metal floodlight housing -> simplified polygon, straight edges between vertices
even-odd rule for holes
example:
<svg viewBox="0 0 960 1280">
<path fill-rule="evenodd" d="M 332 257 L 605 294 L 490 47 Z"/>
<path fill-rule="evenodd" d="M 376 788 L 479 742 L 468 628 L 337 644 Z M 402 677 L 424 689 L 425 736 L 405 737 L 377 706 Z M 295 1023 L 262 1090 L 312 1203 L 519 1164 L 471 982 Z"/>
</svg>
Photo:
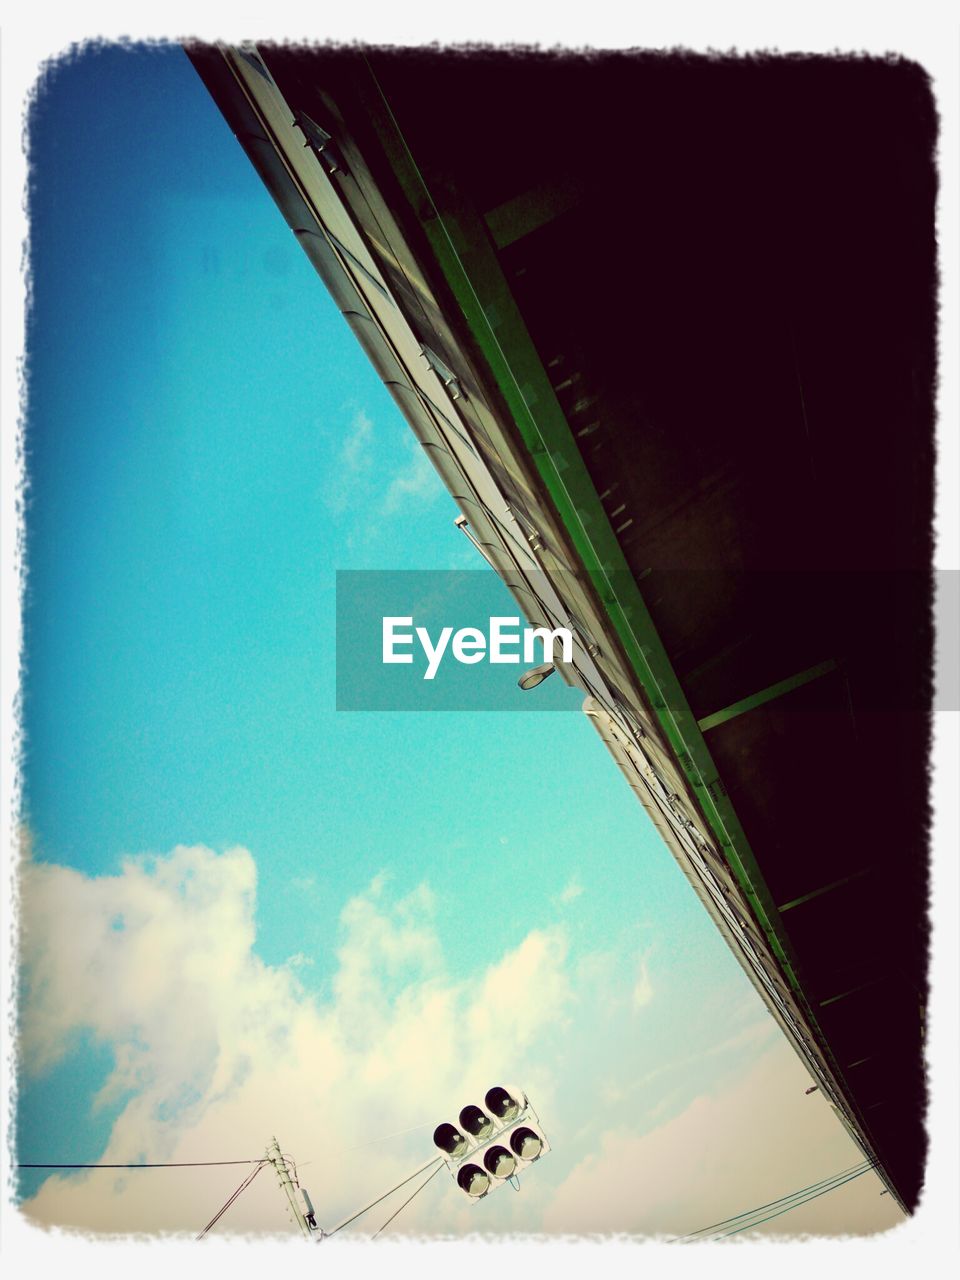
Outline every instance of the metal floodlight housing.
<svg viewBox="0 0 960 1280">
<path fill-rule="evenodd" d="M 520 1091 L 500 1085 L 495 1085 L 486 1092 L 484 1099 L 486 1110 L 498 1121 L 504 1124 L 509 1123 L 516 1119 L 525 1108 L 527 1104 L 526 1096 Z"/>
<path fill-rule="evenodd" d="M 501 1181 L 509 1178 L 516 1172 L 518 1161 L 515 1153 L 499 1142 L 494 1142 L 487 1147 L 483 1153 L 482 1161 L 485 1169 L 492 1177 Z"/>
<path fill-rule="evenodd" d="M 445 1122 L 434 1130 L 434 1140 L 461 1192 L 474 1203 L 507 1181 L 512 1179 L 549 1150 L 550 1146 L 525 1093 L 514 1086 L 497 1084 L 488 1089 L 484 1095 L 484 1107 L 469 1103 L 459 1112 L 459 1126 Z"/>
<path fill-rule="evenodd" d="M 450 1159 L 458 1159 L 467 1154 L 471 1146 L 464 1134 L 452 1124 L 445 1122 L 438 1126 L 434 1132 L 433 1139 L 435 1145 Z"/>
<path fill-rule="evenodd" d="M 539 1158 L 546 1148 L 546 1141 L 544 1136 L 535 1125 L 525 1122 L 516 1126 L 510 1133 L 508 1139 L 509 1147 L 518 1160 L 529 1163 Z"/>
<path fill-rule="evenodd" d="M 492 1135 L 494 1130 L 494 1123 L 490 1116 L 479 1107 L 473 1104 L 469 1104 L 461 1110 L 459 1117 L 460 1124 L 463 1130 L 478 1142 L 482 1142 Z"/>
<path fill-rule="evenodd" d="M 457 1172 L 456 1179 L 462 1191 L 472 1199 L 480 1199 L 490 1191 L 492 1184 L 489 1174 L 477 1164 L 471 1161 L 463 1164 Z"/>
</svg>

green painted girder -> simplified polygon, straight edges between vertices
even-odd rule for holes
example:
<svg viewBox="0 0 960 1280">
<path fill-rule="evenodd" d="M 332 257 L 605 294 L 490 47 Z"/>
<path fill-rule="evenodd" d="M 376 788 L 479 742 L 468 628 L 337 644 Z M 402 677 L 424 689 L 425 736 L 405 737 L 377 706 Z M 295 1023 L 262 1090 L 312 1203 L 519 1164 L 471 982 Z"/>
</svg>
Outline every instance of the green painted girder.
<svg viewBox="0 0 960 1280">
<path fill-rule="evenodd" d="M 823 1008 L 827 1007 L 861 991 L 877 984 L 881 979 L 873 978 L 854 987 L 827 998 L 819 1002 L 819 1007 Z"/>
<path fill-rule="evenodd" d="M 866 867 L 845 877 L 836 880 L 780 905 L 776 908 L 780 914 L 804 904 L 836 889 L 842 887 L 871 873 L 875 869 L 871 867 Z"/>
<path fill-rule="evenodd" d="M 806 670 L 780 681 L 703 718 L 698 721 L 698 726 L 701 732 L 706 732 L 734 718 L 780 697 L 836 669 L 837 665 L 833 659 L 829 659 Z"/>
<path fill-rule="evenodd" d="M 591 480 L 568 423 L 503 274 L 482 217 L 449 183 L 427 185 L 372 68 L 368 65 L 377 100 L 366 104 L 393 171 L 416 215 L 448 285 L 578 553 L 660 725 L 692 787 L 702 811 L 782 969 L 839 1079 L 844 1078 L 800 982 L 797 959 L 754 855 L 640 591 Z"/>
<path fill-rule="evenodd" d="M 580 197 L 579 187 L 571 183 L 565 185 L 534 188 L 486 213 L 485 219 L 490 235 L 498 249 L 504 248 L 552 221 L 577 203 Z"/>
</svg>

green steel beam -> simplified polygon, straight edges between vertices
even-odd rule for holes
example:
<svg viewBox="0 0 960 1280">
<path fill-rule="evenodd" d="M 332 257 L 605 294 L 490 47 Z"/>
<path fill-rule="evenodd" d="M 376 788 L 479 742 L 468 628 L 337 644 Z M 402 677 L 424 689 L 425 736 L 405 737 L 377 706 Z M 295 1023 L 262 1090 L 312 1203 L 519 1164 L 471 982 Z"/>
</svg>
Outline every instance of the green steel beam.
<svg viewBox="0 0 960 1280">
<path fill-rule="evenodd" d="M 869 987 L 877 984 L 878 979 L 871 979 L 843 992 L 819 1002 L 819 1007 L 824 1008 L 849 997 L 854 994 Z"/>
<path fill-rule="evenodd" d="M 780 914 L 799 906 L 871 873 L 875 868 L 868 867 L 807 893 L 777 907 Z"/>
<path fill-rule="evenodd" d="M 577 203 L 580 197 L 580 190 L 570 183 L 534 188 L 496 207 L 485 214 L 485 220 L 490 234 L 498 249 L 504 248 L 552 221 Z"/>
<path fill-rule="evenodd" d="M 776 683 L 703 718 L 698 721 L 698 726 L 702 733 L 743 714 L 780 697 L 836 669 L 837 664 L 832 658 Z"/>
</svg>

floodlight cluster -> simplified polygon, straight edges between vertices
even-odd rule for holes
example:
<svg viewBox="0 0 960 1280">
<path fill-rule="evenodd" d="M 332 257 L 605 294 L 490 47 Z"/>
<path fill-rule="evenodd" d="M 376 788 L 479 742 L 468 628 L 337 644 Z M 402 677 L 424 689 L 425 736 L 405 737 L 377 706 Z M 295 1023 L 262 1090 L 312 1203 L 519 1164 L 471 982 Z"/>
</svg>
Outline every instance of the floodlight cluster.
<svg viewBox="0 0 960 1280">
<path fill-rule="evenodd" d="M 443 1121 L 434 1131 L 434 1142 L 446 1161 L 459 1188 L 473 1201 L 479 1200 L 537 1160 L 550 1148 L 525 1093 L 496 1084 L 485 1092 L 483 1107 L 470 1103 L 459 1112 L 458 1125 Z"/>
</svg>

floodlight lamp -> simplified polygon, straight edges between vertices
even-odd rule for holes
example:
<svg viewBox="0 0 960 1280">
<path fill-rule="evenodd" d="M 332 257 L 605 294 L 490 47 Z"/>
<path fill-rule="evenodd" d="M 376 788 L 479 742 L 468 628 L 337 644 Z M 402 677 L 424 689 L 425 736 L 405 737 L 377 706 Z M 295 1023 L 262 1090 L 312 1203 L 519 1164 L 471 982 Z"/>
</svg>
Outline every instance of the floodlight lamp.
<svg viewBox="0 0 960 1280">
<path fill-rule="evenodd" d="M 509 1122 L 517 1118 L 521 1109 L 521 1102 L 502 1086 L 495 1086 L 488 1090 L 485 1096 L 485 1103 L 488 1111 L 503 1122 Z"/>
<path fill-rule="evenodd" d="M 510 1133 L 510 1146 L 518 1157 L 525 1160 L 535 1160 L 541 1152 L 543 1145 L 542 1137 L 529 1127 L 523 1126 Z"/>
<path fill-rule="evenodd" d="M 467 1141 L 462 1133 L 449 1123 L 443 1123 L 434 1131 L 434 1144 L 449 1157 L 457 1158 L 465 1153 L 468 1147 Z"/>
<path fill-rule="evenodd" d="M 462 1166 L 457 1175 L 457 1181 L 462 1190 L 468 1195 L 475 1198 L 479 1198 L 486 1194 L 490 1187 L 491 1180 L 488 1174 L 477 1165 L 472 1163 Z"/>
<path fill-rule="evenodd" d="M 494 1145 L 484 1153 L 483 1162 L 488 1172 L 495 1177 L 505 1179 L 513 1175 L 517 1166 L 517 1159 L 515 1155 L 502 1145 Z"/>
<path fill-rule="evenodd" d="M 555 663 L 544 663 L 525 672 L 518 681 L 519 688 L 526 691 L 537 686 L 556 670 Z"/>
<path fill-rule="evenodd" d="M 482 1140 L 489 1136 L 493 1129 L 493 1124 L 490 1118 L 478 1107 L 472 1104 L 464 1108 L 460 1113 L 459 1119 L 462 1127 L 474 1138 Z"/>
</svg>

